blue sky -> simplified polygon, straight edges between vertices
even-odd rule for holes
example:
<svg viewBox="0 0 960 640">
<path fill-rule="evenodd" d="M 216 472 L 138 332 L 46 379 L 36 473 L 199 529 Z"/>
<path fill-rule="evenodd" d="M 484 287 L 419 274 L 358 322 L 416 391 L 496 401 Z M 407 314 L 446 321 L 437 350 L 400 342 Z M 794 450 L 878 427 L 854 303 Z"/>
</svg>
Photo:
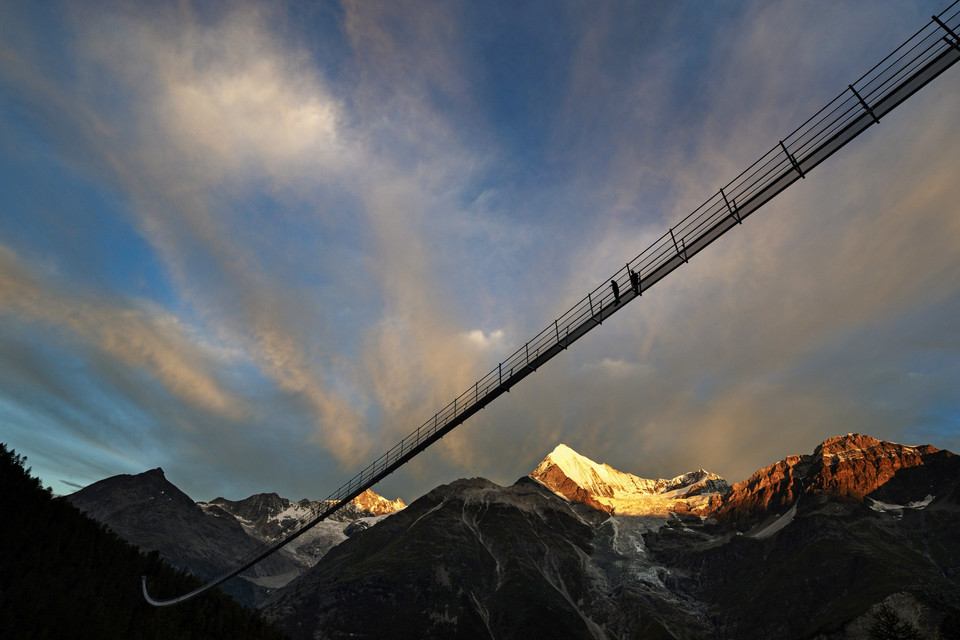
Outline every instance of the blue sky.
<svg viewBox="0 0 960 640">
<path fill-rule="evenodd" d="M 744 169 L 943 9 L 944 2 L 855 0 L 847 2 L 289 2 L 0 2 L 0 439 L 27 456 L 34 472 L 61 494 L 111 475 L 163 467 L 168 478 L 197 500 L 273 491 L 294 499 L 323 497 L 449 402 Z M 508 484 L 528 472 L 561 441 L 597 461 L 646 477 L 671 477 L 701 466 L 736 481 L 787 455 L 808 452 L 826 437 L 852 432 L 960 451 L 960 179 L 955 158 L 960 138 L 960 71 L 951 70 L 655 289 L 376 488 L 409 501 L 438 484 L 472 475 Z"/>
</svg>

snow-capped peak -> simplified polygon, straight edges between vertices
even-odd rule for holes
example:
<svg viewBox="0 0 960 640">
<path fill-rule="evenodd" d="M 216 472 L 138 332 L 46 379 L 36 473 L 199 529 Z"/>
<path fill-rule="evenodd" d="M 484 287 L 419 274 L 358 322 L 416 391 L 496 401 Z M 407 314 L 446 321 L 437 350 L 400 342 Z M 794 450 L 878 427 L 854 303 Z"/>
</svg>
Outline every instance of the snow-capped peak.
<svg viewBox="0 0 960 640">
<path fill-rule="evenodd" d="M 352 503 L 362 510 L 377 515 L 386 515 L 404 509 L 406 506 L 402 499 L 398 498 L 392 501 L 381 496 L 369 489 L 353 499 Z"/>
<path fill-rule="evenodd" d="M 559 444 L 536 469 L 532 475 L 536 476 L 551 466 L 557 466 L 563 471 L 565 476 L 594 496 L 613 497 L 618 494 L 657 493 L 657 481 L 644 479 L 615 469 L 606 464 L 599 464 L 580 454 L 564 444 Z"/>
<path fill-rule="evenodd" d="M 721 477 L 701 469 L 669 479 L 645 479 L 613 468 L 606 464 L 599 464 L 580 454 L 564 444 L 559 444 L 530 475 L 558 494 L 572 501 L 583 502 L 606 511 L 631 515 L 666 514 L 670 511 L 698 511 L 712 501 L 711 495 L 718 496 L 730 487 Z"/>
</svg>

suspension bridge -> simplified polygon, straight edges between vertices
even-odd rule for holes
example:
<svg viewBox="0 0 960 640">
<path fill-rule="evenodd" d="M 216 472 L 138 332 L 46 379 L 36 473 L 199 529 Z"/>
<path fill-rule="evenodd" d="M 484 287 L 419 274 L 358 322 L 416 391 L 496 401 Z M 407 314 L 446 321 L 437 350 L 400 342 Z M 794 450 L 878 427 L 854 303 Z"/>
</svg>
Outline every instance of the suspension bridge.
<svg viewBox="0 0 960 640">
<path fill-rule="evenodd" d="M 202 586 L 186 594 L 167 600 L 156 600 L 148 593 L 146 577 L 142 578 L 143 596 L 151 605 L 168 606 L 185 602 L 245 571 L 300 536 L 403 465 L 499 397 L 649 289 L 731 229 L 873 125 L 960 59 L 960 0 L 956 1 L 790 134 L 779 140 L 778 144 L 616 272 L 436 414 L 336 490 L 296 528 L 279 541 L 263 545 L 238 560 L 234 566 Z"/>
</svg>

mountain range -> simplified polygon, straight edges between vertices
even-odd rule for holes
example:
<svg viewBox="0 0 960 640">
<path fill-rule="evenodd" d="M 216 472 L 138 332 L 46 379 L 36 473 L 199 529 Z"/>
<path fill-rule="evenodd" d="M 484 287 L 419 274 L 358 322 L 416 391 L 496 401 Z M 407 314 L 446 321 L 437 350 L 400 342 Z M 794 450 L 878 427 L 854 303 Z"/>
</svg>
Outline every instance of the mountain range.
<svg viewBox="0 0 960 640">
<path fill-rule="evenodd" d="M 373 494 L 273 558 L 239 582 L 252 586 L 233 590 L 297 638 L 786 638 L 960 637 L 960 457 L 928 445 L 912 447 L 850 434 L 824 441 L 811 454 L 790 456 L 733 485 L 702 468 L 670 479 L 645 479 L 595 462 L 559 444 L 530 474 L 507 488 L 481 478 L 459 480 L 436 488 L 406 507 Z M 277 539 L 309 508 L 309 501 L 294 502 L 266 493 L 237 502 L 193 503 L 155 471 L 107 479 L 69 497 L 72 502 L 142 548 L 148 540 L 163 556 L 198 573 L 224 556 L 239 557 L 244 544 Z"/>
<path fill-rule="evenodd" d="M 165 478 L 162 468 L 157 468 L 140 474 L 116 476 L 99 481 L 68 496 L 67 500 L 88 516 L 109 526 L 117 535 L 147 551 L 158 551 L 165 560 L 208 581 L 235 565 L 236 561 L 266 543 L 275 542 L 318 509 L 322 501 L 301 500 L 293 502 L 274 493 L 256 494 L 237 502 L 219 497 L 209 502 L 195 502 Z M 354 532 L 366 528 L 388 514 L 405 507 L 402 500 L 390 501 L 368 490 L 328 519 L 318 524 L 295 541 L 226 584 L 223 589 L 244 605 L 256 606 L 270 589 L 281 587 L 315 564 L 329 549 L 345 540 Z"/>
</svg>

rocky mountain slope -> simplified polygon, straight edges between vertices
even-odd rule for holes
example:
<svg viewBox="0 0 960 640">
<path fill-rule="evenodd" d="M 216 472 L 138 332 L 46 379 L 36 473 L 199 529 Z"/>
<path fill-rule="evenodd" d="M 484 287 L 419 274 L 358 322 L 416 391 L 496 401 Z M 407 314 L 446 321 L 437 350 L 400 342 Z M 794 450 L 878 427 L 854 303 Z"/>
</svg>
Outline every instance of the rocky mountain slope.
<svg viewBox="0 0 960 640">
<path fill-rule="evenodd" d="M 878 440 L 872 437 L 857 434 L 827 439 L 816 448 L 812 455 L 793 456 L 756 472 L 748 480 L 735 484 L 716 514 L 718 518 L 748 526 L 758 516 L 787 509 L 805 495 L 811 499 L 817 496 L 828 496 L 838 500 L 860 501 L 890 482 L 899 470 L 926 465 L 945 456 L 953 456 L 950 452 L 941 451 L 929 445 L 913 447 Z M 886 488 L 889 493 L 896 484 Z"/>
<path fill-rule="evenodd" d="M 321 502 L 304 500 L 296 503 L 273 494 L 258 494 L 241 501 L 230 501 L 220 498 L 208 503 L 196 503 L 165 478 L 161 468 L 139 474 L 115 476 L 95 483 L 65 498 L 88 516 L 106 525 L 121 538 L 147 551 L 157 551 L 167 561 L 204 579 L 214 578 L 265 542 L 274 542 L 292 529 Z M 370 491 L 360 496 L 337 513 L 330 521 L 322 523 L 296 541 L 224 585 L 223 589 L 239 601 L 250 606 L 258 604 L 270 589 L 282 586 L 315 564 L 324 553 L 347 538 L 353 531 L 363 529 L 404 505 L 402 501 L 389 501 Z"/>
<path fill-rule="evenodd" d="M 325 553 L 354 533 L 369 527 L 384 517 L 406 507 L 402 499 L 388 500 L 368 489 L 329 518 L 315 526 L 282 549 L 299 567 L 292 573 L 275 572 L 255 578 L 254 582 L 264 587 L 273 588 L 282 586 L 301 573 L 304 568 L 312 567 Z M 274 493 L 254 495 L 240 501 L 232 501 L 219 497 L 208 503 L 196 503 L 206 514 L 217 517 L 229 516 L 236 520 L 247 534 L 260 542 L 271 543 L 278 541 L 291 532 L 302 522 L 310 520 L 322 509 L 329 505 L 324 501 L 301 500 L 295 503 Z"/>
<path fill-rule="evenodd" d="M 592 594 L 582 559 L 593 550 L 593 528 L 601 514 L 587 507 L 580 508 L 558 499 L 532 480 L 524 480 L 511 487 L 501 487 L 482 479 L 462 480 L 435 489 L 403 511 L 331 550 L 312 571 L 271 597 L 266 609 L 299 637 L 382 637 L 405 638 L 499 637 L 508 630 L 515 637 L 589 637 L 598 623 L 581 612 L 581 603 Z"/>
<path fill-rule="evenodd" d="M 242 557 L 259 546 L 259 542 L 245 532 L 240 523 L 231 517 L 209 517 L 195 502 L 166 479 L 160 468 L 134 475 L 121 475 L 101 480 L 66 497 L 68 501 L 89 517 L 106 525 L 121 538 L 147 551 L 159 551 L 161 557 L 177 567 L 183 568 L 205 580 L 220 574 Z M 294 577 L 304 568 L 286 553 L 276 554 L 225 585 L 224 589 L 242 603 L 253 604 L 263 597 L 266 591 L 255 583 L 262 576 L 281 575 Z"/>
<path fill-rule="evenodd" d="M 264 610 L 297 638 L 367 637 L 444 638 L 562 637 L 567 638 L 868 638 L 882 608 L 922 637 L 952 637 L 960 631 L 960 457 L 931 447 L 907 447 L 855 434 L 825 441 L 811 455 L 791 456 L 722 492 L 722 480 L 700 471 L 670 480 L 646 480 L 594 463 L 564 447 L 552 452 L 532 474 L 505 488 L 481 479 L 459 481 L 435 489 L 400 512 L 333 548 L 315 567 L 266 599 Z"/>
</svg>

